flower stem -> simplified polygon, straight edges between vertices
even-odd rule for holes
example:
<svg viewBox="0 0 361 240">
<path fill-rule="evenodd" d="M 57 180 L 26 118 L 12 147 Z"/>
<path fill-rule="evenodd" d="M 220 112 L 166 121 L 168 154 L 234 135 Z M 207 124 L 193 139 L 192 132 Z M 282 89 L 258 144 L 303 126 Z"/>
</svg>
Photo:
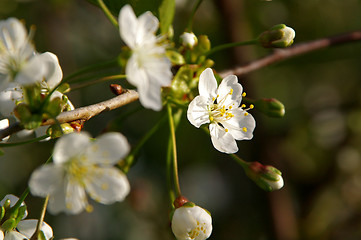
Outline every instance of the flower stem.
<svg viewBox="0 0 361 240">
<path fill-rule="evenodd" d="M 197 1 L 193 8 L 190 16 L 188 22 L 186 29 L 187 31 L 192 32 L 193 23 L 195 14 L 196 12 L 203 0 L 197 0 Z"/>
<path fill-rule="evenodd" d="M 146 134 L 142 137 L 135 147 L 133 147 L 131 151 L 127 157 L 124 160 L 125 165 L 120 167 L 123 171 L 123 172 L 127 173 L 134 162 L 135 156 L 143 146 L 150 137 L 156 132 L 166 119 L 168 115 L 164 115 Z"/>
<path fill-rule="evenodd" d="M 217 46 L 211 49 L 207 52 L 206 51 L 205 56 L 208 56 L 218 51 L 238 46 L 250 45 L 254 45 L 258 43 L 257 39 L 253 39 L 253 40 L 238 42 L 233 43 L 229 43 Z"/>
<path fill-rule="evenodd" d="M 44 201 L 43 207 L 37 224 L 36 230 L 32 237 L 31 236 L 30 240 L 38 240 L 39 238 L 39 234 L 41 230 L 41 229 L 44 219 L 46 211 L 49 198 L 49 195 L 47 195 Z"/>
<path fill-rule="evenodd" d="M 67 82 L 68 82 L 72 79 L 79 76 L 80 75 L 84 74 L 93 70 L 103 69 L 106 67 L 116 66 L 118 61 L 117 59 L 113 59 L 108 61 L 99 63 L 84 67 L 77 71 L 71 74 L 66 77 L 64 77 L 62 83 Z"/>
<path fill-rule="evenodd" d="M 171 175 L 172 169 L 172 139 L 170 135 L 169 137 L 167 149 L 166 168 L 167 186 L 169 197 L 170 208 L 174 208 L 173 203 L 175 199 L 175 195 L 174 191 L 172 187 L 172 173 Z"/>
<path fill-rule="evenodd" d="M 71 91 L 83 88 L 84 87 L 86 87 L 99 83 L 111 80 L 121 79 L 125 79 L 126 77 L 126 75 L 118 74 L 119 75 L 114 75 L 103 77 L 99 79 L 93 81 L 80 84 L 78 84 L 75 86 L 71 86 Z"/>
<path fill-rule="evenodd" d="M 175 130 L 173 114 L 172 113 L 172 109 L 169 103 L 168 102 L 167 107 L 169 121 L 170 131 L 172 143 L 173 155 L 173 174 L 175 187 L 176 193 L 177 196 L 181 196 L 180 183 L 179 185 L 178 169 L 177 156 L 176 141 Z"/>
<path fill-rule="evenodd" d="M 107 7 L 103 1 L 104 0 L 97 0 L 98 3 L 100 7 L 108 18 L 113 25 L 118 29 L 119 29 L 119 26 L 117 21 L 110 11 Z"/>
<path fill-rule="evenodd" d="M 17 210 L 21 205 L 22 204 L 29 193 L 30 192 L 29 187 L 27 187 L 20 197 L 18 201 L 16 203 L 11 209 L 11 213 L 9 214 L 11 214 L 16 211 L 17 211 Z"/>
<path fill-rule="evenodd" d="M 37 142 L 41 140 L 45 139 L 49 137 L 48 135 L 44 135 L 44 136 L 39 137 L 24 141 L 12 143 L 0 143 L 0 147 L 11 147 L 25 144 Z"/>
</svg>

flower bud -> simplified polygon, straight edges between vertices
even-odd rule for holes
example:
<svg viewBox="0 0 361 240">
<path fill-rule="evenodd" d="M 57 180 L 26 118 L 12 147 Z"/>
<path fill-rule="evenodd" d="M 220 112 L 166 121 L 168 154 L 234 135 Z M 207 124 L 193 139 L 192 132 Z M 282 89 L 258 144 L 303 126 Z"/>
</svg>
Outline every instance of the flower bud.
<svg viewBox="0 0 361 240">
<path fill-rule="evenodd" d="M 185 63 L 184 57 L 179 53 L 173 50 L 167 50 L 166 53 L 166 55 L 173 65 L 181 65 Z"/>
<path fill-rule="evenodd" d="M 253 162 L 249 164 L 248 169 L 246 169 L 246 173 L 249 178 L 255 182 L 258 186 L 267 191 L 272 191 L 280 189 L 283 187 L 284 183 L 282 176 L 281 177 L 282 173 L 277 169 L 272 166 L 268 165 L 265 166 L 258 162 Z"/>
<path fill-rule="evenodd" d="M 5 209 L 2 205 L 0 208 L 0 223 L 1 221 L 5 215 Z"/>
<path fill-rule="evenodd" d="M 258 107 L 256 109 L 268 116 L 271 117 L 283 117 L 285 114 L 285 108 L 283 104 L 279 101 L 277 99 L 272 98 L 268 99 L 262 99 L 255 101 L 254 105 Z"/>
<path fill-rule="evenodd" d="M 187 202 L 178 208 L 176 208 L 173 214 L 171 226 L 173 232 L 177 240 L 187 240 L 191 239 L 196 240 L 204 240 L 208 238 L 211 234 L 212 230 L 212 219 L 210 213 L 206 210 L 190 202 Z"/>
<path fill-rule="evenodd" d="M 15 228 L 17 223 L 16 220 L 17 219 L 11 218 L 9 219 L 8 219 L 1 225 L 1 229 L 2 229 L 6 231 L 7 231 L 11 230 Z"/>
<path fill-rule="evenodd" d="M 295 32 L 292 28 L 288 27 L 284 24 L 274 25 L 270 30 L 264 32 L 260 35 L 258 39 L 261 45 L 266 48 L 283 48 L 291 46 L 293 44 L 295 36 Z"/>
<path fill-rule="evenodd" d="M 195 33 L 184 32 L 180 37 L 180 41 L 183 46 L 187 48 L 192 49 L 196 44 L 197 46 L 198 41 L 197 37 L 193 34 Z"/>
</svg>

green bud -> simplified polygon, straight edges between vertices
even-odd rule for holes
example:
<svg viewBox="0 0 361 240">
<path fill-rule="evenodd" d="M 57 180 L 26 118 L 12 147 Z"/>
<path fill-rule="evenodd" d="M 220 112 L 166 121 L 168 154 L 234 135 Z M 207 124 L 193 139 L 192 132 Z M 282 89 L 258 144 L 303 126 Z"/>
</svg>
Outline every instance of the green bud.
<svg viewBox="0 0 361 240">
<path fill-rule="evenodd" d="M 6 199 L 2 207 L 6 210 L 8 210 L 10 207 L 11 203 L 10 199 Z"/>
<path fill-rule="evenodd" d="M 20 120 L 24 128 L 29 130 L 38 128 L 41 124 L 42 120 L 42 117 L 41 116 L 36 114 L 32 114 L 30 107 L 26 104 L 24 103 L 20 103 L 22 104 L 19 104 L 15 107 L 14 112 L 15 116 Z"/>
<path fill-rule="evenodd" d="M 283 48 L 291 46 L 293 44 L 295 36 L 295 32 L 292 28 L 288 27 L 284 24 L 280 24 L 274 26 L 267 31 L 263 32 L 259 37 L 258 40 L 263 47 L 268 48 Z"/>
<path fill-rule="evenodd" d="M 193 70 L 187 65 L 185 65 L 180 68 L 175 76 L 173 82 L 172 80 L 171 91 L 172 95 L 177 99 L 183 100 L 182 99 L 186 93 L 187 95 L 190 91 L 189 84 L 193 77 Z"/>
<path fill-rule="evenodd" d="M 200 35 L 198 38 L 198 45 L 196 47 L 197 51 L 198 51 L 203 54 L 207 52 L 211 49 L 211 43 L 207 35 Z"/>
<path fill-rule="evenodd" d="M 283 187 L 284 184 L 282 176 L 282 173 L 277 169 L 272 166 L 267 165 L 265 166 L 258 162 L 253 162 L 248 165 L 248 167 L 246 170 L 246 175 L 252 180 L 261 188 L 264 190 L 268 191 L 272 191 L 277 190 Z"/>
<path fill-rule="evenodd" d="M 18 222 L 24 218 L 25 215 L 26 217 L 27 213 L 27 209 L 26 205 L 22 205 L 24 206 L 20 206 L 18 210 L 18 213 L 16 218 L 17 222 Z"/>
<path fill-rule="evenodd" d="M 274 117 L 279 118 L 284 116 L 285 114 L 285 108 L 283 104 L 278 100 L 273 98 L 269 98 L 271 99 L 260 99 L 255 101 L 254 104 L 255 105 L 257 110 L 261 112 L 270 117 Z"/>
<path fill-rule="evenodd" d="M 5 215 L 5 211 L 6 212 L 4 207 L 2 205 L 0 208 L 0 223 L 1 221 Z"/>
<path fill-rule="evenodd" d="M 167 50 L 166 52 L 166 56 L 168 57 L 172 64 L 173 65 L 181 65 L 185 63 L 185 61 L 182 55 L 176 51 L 172 50 Z"/>
<path fill-rule="evenodd" d="M 27 103 L 30 107 L 31 109 L 35 109 L 39 107 L 41 103 L 42 99 L 41 94 L 41 88 L 39 84 L 34 84 L 36 85 L 32 85 L 24 87 L 23 86 L 23 91 L 25 103 Z"/>
<path fill-rule="evenodd" d="M 7 219 L 1 226 L 1 229 L 5 231 L 7 231 L 11 230 L 15 228 L 17 224 L 16 219 L 12 218 L 9 218 L 11 219 Z"/>
<path fill-rule="evenodd" d="M 50 118 L 53 118 L 60 114 L 64 105 L 65 105 L 62 99 L 58 97 L 54 98 L 46 105 L 45 113 L 49 115 Z"/>
<path fill-rule="evenodd" d="M 68 123 L 64 123 L 59 125 L 57 124 L 55 124 L 51 126 L 47 129 L 46 134 L 52 138 L 52 139 L 60 137 L 65 134 L 68 134 L 74 132 L 74 128 Z"/>
</svg>

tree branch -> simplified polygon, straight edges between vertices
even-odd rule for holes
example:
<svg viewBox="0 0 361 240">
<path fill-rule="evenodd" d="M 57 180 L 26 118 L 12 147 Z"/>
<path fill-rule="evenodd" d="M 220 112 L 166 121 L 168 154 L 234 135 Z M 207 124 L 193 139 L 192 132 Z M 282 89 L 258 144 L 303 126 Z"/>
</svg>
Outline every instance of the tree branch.
<svg viewBox="0 0 361 240">
<path fill-rule="evenodd" d="M 57 122 L 62 123 L 70 122 L 78 120 L 84 120 L 86 121 L 95 116 L 103 112 L 110 111 L 128 104 L 135 101 L 139 98 L 139 94 L 133 90 L 127 90 L 120 95 L 108 100 L 95 104 L 84 107 L 78 108 L 71 111 L 63 112 L 56 117 L 56 120 L 52 119 L 46 121 L 41 125 L 51 125 Z M 0 131 L 0 139 L 4 139 L 3 138 L 19 131 L 23 129 L 19 122 L 17 122 L 5 129 Z"/>
<path fill-rule="evenodd" d="M 272 54 L 262 58 L 240 67 L 237 67 L 233 69 L 220 72 L 219 75 L 223 78 L 229 75 L 233 74 L 238 76 L 247 74 L 253 71 L 257 70 L 274 63 L 296 56 L 313 51 L 328 47 L 335 45 L 339 45 L 345 43 L 357 41 L 361 41 L 361 31 L 355 31 L 348 33 L 344 34 L 316 40 L 304 43 L 295 44 L 291 47 L 284 49 L 279 49 L 275 50 Z"/>
</svg>

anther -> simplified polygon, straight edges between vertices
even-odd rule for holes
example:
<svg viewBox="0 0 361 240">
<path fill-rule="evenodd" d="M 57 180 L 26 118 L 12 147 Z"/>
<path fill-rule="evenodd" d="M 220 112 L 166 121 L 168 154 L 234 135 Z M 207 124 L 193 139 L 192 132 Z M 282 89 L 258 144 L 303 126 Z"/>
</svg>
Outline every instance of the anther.
<svg viewBox="0 0 361 240">
<path fill-rule="evenodd" d="M 245 132 L 247 132 L 247 128 L 245 127 L 244 127 L 241 129 Z"/>
<path fill-rule="evenodd" d="M 246 112 L 245 111 L 244 116 L 248 116 L 248 113 Z"/>
<path fill-rule="evenodd" d="M 241 108 L 245 108 L 246 106 L 247 105 L 243 104 L 242 103 Z"/>
<path fill-rule="evenodd" d="M 254 105 L 252 104 L 248 107 L 251 109 L 255 108 L 254 107 Z"/>
<path fill-rule="evenodd" d="M 246 92 L 243 92 L 242 95 L 242 97 L 245 97 L 246 96 Z"/>
</svg>

